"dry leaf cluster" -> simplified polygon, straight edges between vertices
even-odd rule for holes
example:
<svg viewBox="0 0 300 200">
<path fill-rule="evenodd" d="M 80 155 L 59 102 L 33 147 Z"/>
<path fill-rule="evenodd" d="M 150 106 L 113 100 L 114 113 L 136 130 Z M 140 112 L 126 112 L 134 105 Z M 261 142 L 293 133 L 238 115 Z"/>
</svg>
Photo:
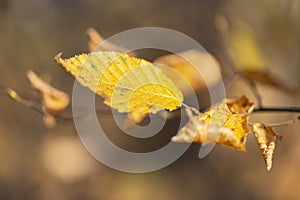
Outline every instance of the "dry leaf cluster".
<svg viewBox="0 0 300 200">
<path fill-rule="evenodd" d="M 254 103 L 250 102 L 244 95 L 237 99 L 225 99 L 217 105 L 213 105 L 209 110 L 203 113 L 196 113 L 188 107 L 185 110 L 190 121 L 171 139 L 175 142 L 193 142 L 205 144 L 210 143 L 215 143 L 224 145 L 242 151 L 246 151 L 246 139 L 247 135 L 250 131 L 249 122 L 249 118 L 254 109 Z M 64 67 L 80 81 L 83 85 L 88 87 L 98 94 L 111 101 L 112 94 L 118 87 L 114 84 L 119 81 L 117 77 L 121 77 L 124 73 L 120 73 L 114 76 L 115 80 L 105 74 L 107 71 L 119 72 L 128 72 L 143 65 L 147 64 L 147 68 L 156 68 L 143 60 L 137 60 L 124 54 L 111 53 L 107 52 L 99 53 L 95 54 L 85 54 L 68 59 L 63 59 L 56 57 L 57 62 Z M 201 90 L 207 84 L 214 84 L 218 81 L 218 74 L 212 75 L 208 80 L 206 84 L 203 79 L 201 76 L 195 76 L 196 72 L 195 65 L 203 69 L 210 70 L 209 65 L 214 65 L 219 66 L 217 61 L 212 55 L 203 53 L 195 50 L 189 50 L 178 55 L 172 54 L 157 58 L 153 63 L 167 65 L 180 72 L 191 84 L 194 90 Z M 253 127 L 256 138 L 266 162 L 267 170 L 270 170 L 272 165 L 272 158 L 276 140 L 264 139 L 261 138 L 269 138 L 271 133 L 273 133 L 271 128 L 269 128 L 258 131 L 256 123 Z M 167 93 L 164 92 L 166 88 L 158 89 L 156 85 L 151 85 L 144 91 L 140 91 L 127 83 L 124 88 L 131 91 L 137 91 L 141 93 L 140 102 L 134 101 L 131 105 L 143 105 L 142 102 L 150 102 L 147 94 L 160 91 L 155 95 L 164 101 L 172 102 L 172 98 L 178 98 L 178 95 L 164 99 L 162 95 L 167 95 L 171 93 L 179 93 L 175 87 L 167 87 L 168 89 L 173 88 Z M 151 112 L 151 108 L 159 105 L 160 109 L 167 109 L 166 105 L 157 101 L 155 104 L 148 104 L 148 109 L 144 109 L 142 112 L 134 107 L 130 109 L 120 107 L 116 107 L 120 111 L 129 111 L 129 120 L 127 124 L 127 128 L 133 127 L 133 122 L 138 123 L 142 121 L 147 114 Z M 138 74 L 131 73 L 126 79 L 135 80 L 138 76 L 143 77 L 146 82 L 145 69 Z M 95 44 L 94 40 L 96 34 L 94 29 L 89 29 L 89 34 L 91 39 L 90 44 Z M 100 84 L 91 82 L 91 81 L 103 76 L 109 78 L 104 81 L 100 79 Z M 173 107 L 168 109 L 172 110 L 181 105 L 181 103 Z M 164 78 L 157 76 L 157 79 L 166 80 Z M 148 73 L 146 77 L 155 77 Z M 181 96 L 176 102 L 182 102 Z M 109 84 L 111 88 L 102 85 Z M 113 103 L 109 103 L 110 106 L 114 108 Z M 140 84 L 136 80 L 133 84 Z M 101 67 L 102 62 L 107 64 Z M 121 101 L 121 96 L 116 97 Z M 95 66 L 90 63 L 96 62 Z M 121 57 L 123 62 L 119 61 Z M 96 43 L 100 43 L 99 39 Z M 170 73 L 166 75 L 172 76 Z M 80 72 L 83 72 L 79 77 Z M 168 85 L 173 85 L 169 82 Z M 131 101 L 127 98 L 126 101 Z M 154 79 L 148 81 L 154 81 Z M 274 136 L 273 138 L 279 138 Z"/>
<path fill-rule="evenodd" d="M 189 123 L 181 129 L 177 135 L 172 138 L 172 141 L 177 142 L 194 142 L 206 144 L 207 143 L 213 143 L 222 144 L 226 146 L 232 147 L 238 150 L 245 151 L 246 137 L 250 129 L 248 125 L 250 111 L 253 110 L 254 105 L 251 103 L 244 96 L 239 99 L 235 100 L 230 99 L 226 99 L 221 103 L 210 108 L 207 112 L 194 115 L 192 113 L 189 109 L 186 109 L 189 119 Z"/>
<path fill-rule="evenodd" d="M 253 111 L 254 107 L 254 103 L 248 101 L 247 97 L 243 96 L 237 99 L 225 99 L 219 104 L 214 106 L 204 113 L 193 113 L 188 107 L 186 110 L 189 121 L 178 133 L 177 135 L 172 138 L 172 141 L 177 142 L 186 142 L 190 143 L 192 142 L 204 144 L 211 143 L 221 144 L 242 151 L 246 151 L 246 135 L 250 132 L 249 121 L 249 116 Z M 252 126 L 254 135 L 258 144 L 265 161 L 267 170 L 271 170 L 272 164 L 272 160 L 276 142 L 283 137 L 276 134 L 271 127 L 265 125 L 260 123 L 254 123 Z"/>
<path fill-rule="evenodd" d="M 55 88 L 43 80 L 36 74 L 33 71 L 29 70 L 27 72 L 27 77 L 31 84 L 32 88 L 38 92 L 41 99 L 41 108 L 43 113 L 43 117 L 44 123 L 47 127 L 52 128 L 57 125 L 56 124 L 56 117 L 60 116 L 64 110 L 69 106 L 70 100 L 69 95 Z M 33 102 L 30 101 L 20 96 L 17 92 L 10 88 L 7 88 L 6 92 L 12 99 L 29 107 L 33 107 Z"/>
</svg>

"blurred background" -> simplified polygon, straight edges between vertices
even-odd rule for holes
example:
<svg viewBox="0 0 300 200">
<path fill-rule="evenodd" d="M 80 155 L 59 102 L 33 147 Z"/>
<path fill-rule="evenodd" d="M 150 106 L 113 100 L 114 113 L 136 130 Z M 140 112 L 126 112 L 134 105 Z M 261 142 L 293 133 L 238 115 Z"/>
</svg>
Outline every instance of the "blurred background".
<svg viewBox="0 0 300 200">
<path fill-rule="evenodd" d="M 64 52 L 64 56 L 68 57 L 78 53 L 88 52 L 86 29 L 91 26 L 96 28 L 105 38 L 128 29 L 146 26 L 156 26 L 174 29 L 188 35 L 198 41 L 208 51 L 217 58 L 225 75 L 229 77 L 231 64 L 226 48 L 228 43 L 237 48 L 238 64 L 267 69 L 282 82 L 291 87 L 296 88 L 300 85 L 299 51 L 300 37 L 300 2 L 296 0 L 249 0 L 245 1 L 231 0 L 194 0 L 178 1 L 156 0 L 148 1 L 134 0 L 112 1 L 96 0 L 42 0 L 38 1 L 0 0 L 0 86 L 10 86 L 26 96 L 37 97 L 25 76 L 27 70 L 32 69 L 59 89 L 71 94 L 74 79 L 54 62 L 53 57 L 59 52 Z M 200 145 L 194 143 L 181 158 L 169 166 L 161 170 L 145 174 L 127 174 L 106 167 L 92 157 L 81 143 L 72 122 L 60 124 L 52 129 L 48 129 L 43 125 L 42 116 L 15 102 L 1 92 L 0 104 L 0 199 L 37 199 L 41 200 L 80 199 L 300 199 L 299 189 L 300 185 L 300 146 L 299 123 L 275 129 L 284 139 L 278 143 L 275 153 L 273 170 L 266 172 L 264 162 L 253 136 L 248 134 L 247 152 L 241 152 L 222 146 L 216 146 L 208 156 L 200 160 L 197 155 Z M 292 93 L 259 83 L 258 88 L 263 95 L 263 104 L 271 106 L 299 106 L 299 93 Z M 168 142 L 171 136 L 176 135 L 178 119 L 173 119 L 168 121 L 162 133 L 147 143 L 142 140 L 135 141 L 127 144 L 128 149 L 132 145 L 141 146 L 148 149 L 157 148 Z M 254 96 L 245 80 L 235 77 L 233 82 L 227 88 L 228 96 L 239 96 L 243 93 L 255 102 Z M 284 121 L 294 118 L 295 114 L 274 114 L 253 114 L 253 121 L 262 121 L 267 123 Z M 101 120 L 111 131 L 111 136 L 117 143 L 122 134 L 113 124 L 110 116 Z M 221 39 L 220 29 L 215 26 L 224 24 L 226 30 L 227 23 L 232 37 L 228 39 Z M 209 105 L 207 92 L 200 92 L 199 101 L 201 105 Z M 163 52 L 143 52 L 145 58 L 153 60 Z M 228 21 L 224 23 L 216 23 L 216 17 L 225 16 Z M 243 53 L 252 50 L 256 52 L 245 56 Z"/>
</svg>

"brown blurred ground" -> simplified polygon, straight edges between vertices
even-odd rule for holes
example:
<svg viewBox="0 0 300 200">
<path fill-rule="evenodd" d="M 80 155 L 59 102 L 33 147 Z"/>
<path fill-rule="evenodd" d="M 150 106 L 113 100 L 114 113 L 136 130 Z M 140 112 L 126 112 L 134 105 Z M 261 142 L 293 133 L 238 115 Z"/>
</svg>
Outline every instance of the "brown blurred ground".
<svg viewBox="0 0 300 200">
<path fill-rule="evenodd" d="M 72 123 L 63 124 L 51 130 L 46 129 L 42 123 L 42 117 L 27 108 L 17 104 L 1 94 L 0 101 L 0 199 L 38 199 L 43 200 L 58 199 L 299 199 L 300 177 L 300 157 L 298 153 L 300 149 L 299 123 L 277 129 L 284 137 L 277 147 L 274 160 L 274 166 L 271 172 L 267 172 L 253 136 L 248 137 L 248 152 L 242 153 L 219 145 L 204 159 L 198 159 L 197 155 L 200 145 L 194 145 L 177 161 L 170 166 L 156 172 L 145 174 L 128 174 L 115 171 L 94 160 L 81 143 Z M 221 13 L 233 18 L 245 18 L 254 26 L 258 24 L 256 28 L 270 26 L 269 39 L 264 35 L 262 45 L 266 51 L 273 70 L 285 80 L 299 86 L 299 46 L 296 50 L 293 44 L 299 42 L 299 25 L 293 22 L 299 20 L 300 5 L 295 3 L 291 6 L 283 1 L 229 1 L 195 0 L 179 1 L 155 0 L 151 1 L 131 0 L 116 1 L 78 0 L 46 0 L 36 1 L 0 0 L 0 84 L 12 86 L 27 96 L 34 96 L 24 75 L 27 69 L 33 69 L 51 82 L 57 87 L 71 94 L 73 79 L 54 63 L 53 58 L 60 50 L 68 56 L 87 51 L 87 38 L 84 30 L 91 26 L 96 27 L 103 35 L 107 37 L 127 29 L 144 26 L 161 26 L 183 32 L 200 42 L 204 47 L 218 58 L 223 66 L 222 53 L 213 25 L 214 16 Z M 299 106 L 299 96 L 291 96 L 263 86 L 259 88 L 264 92 L 264 103 L 268 105 L 290 105 Z M 248 86 L 243 82 L 238 80 L 229 91 L 231 95 L 238 95 L 242 92 L 254 99 L 249 89 L 240 89 Z M 267 114 L 254 119 L 270 122 L 290 119 L 291 115 L 276 115 L 272 118 Z M 144 56 L 152 60 L 157 55 L 149 54 Z M 170 127 L 168 134 L 173 135 L 177 131 Z M 283 35 L 293 32 L 287 36 Z"/>
</svg>

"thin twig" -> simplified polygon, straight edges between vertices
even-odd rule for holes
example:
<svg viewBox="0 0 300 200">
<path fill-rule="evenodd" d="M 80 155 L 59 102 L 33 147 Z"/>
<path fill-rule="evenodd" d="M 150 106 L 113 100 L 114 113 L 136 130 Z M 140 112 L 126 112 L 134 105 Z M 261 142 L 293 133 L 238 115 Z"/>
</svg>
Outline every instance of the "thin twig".
<svg viewBox="0 0 300 200">
<path fill-rule="evenodd" d="M 215 19 L 214 24 L 217 31 L 217 38 L 218 36 L 219 43 L 222 49 L 226 59 L 227 60 L 229 69 L 233 72 L 233 73 L 237 71 L 237 67 L 228 43 L 229 43 L 228 34 L 228 22 L 224 15 L 218 15 Z"/>
<path fill-rule="evenodd" d="M 0 85 L 0 92 L 2 92 L 10 97 L 16 102 L 30 109 L 43 116 L 44 114 L 40 104 L 35 102 L 28 98 L 21 95 L 10 88 L 3 86 Z M 89 116 L 89 114 L 85 115 L 79 116 L 65 116 L 59 115 L 53 116 L 60 122 L 67 122 L 75 119 L 82 118 Z M 111 111 L 106 109 L 98 109 L 95 111 L 97 116 L 101 115 L 105 115 L 107 116 L 111 115 Z"/>
<path fill-rule="evenodd" d="M 257 107 L 259 108 L 255 108 L 253 112 L 293 112 L 300 113 L 300 107 Z"/>
<path fill-rule="evenodd" d="M 293 124 L 300 121 L 299 120 L 300 115 L 299 117 L 292 120 L 286 121 L 287 122 L 272 123 L 268 124 L 268 126 L 275 127 L 280 127 L 287 126 Z"/>
<path fill-rule="evenodd" d="M 38 107 L 36 106 L 34 102 L 29 99 L 25 97 L 21 96 L 13 90 L 10 88 L 4 87 L 3 89 L 1 86 L 1 90 L 16 102 L 21 104 L 33 110 L 38 113 L 43 115 L 43 111 Z"/>
<path fill-rule="evenodd" d="M 255 108 L 253 112 L 255 113 L 260 112 L 291 112 L 300 113 L 300 107 L 262 107 L 258 108 Z M 300 116 L 297 117 L 297 118 L 284 122 L 273 123 L 267 124 L 268 126 L 275 127 L 280 127 L 289 125 L 300 121 Z M 251 123 L 250 124 L 251 126 Z"/>
<path fill-rule="evenodd" d="M 285 121 L 285 122 L 269 123 L 263 123 L 267 126 L 274 127 L 281 127 L 290 125 L 300 121 L 300 116 L 298 116 L 298 117 L 291 120 Z M 253 124 L 253 122 L 249 122 L 249 125 L 252 126 Z"/>
<path fill-rule="evenodd" d="M 249 78 L 244 76 L 238 69 L 236 62 L 233 56 L 228 43 L 228 23 L 227 19 L 223 16 L 222 17 L 221 15 L 216 17 L 215 22 L 215 26 L 218 34 L 218 38 L 226 58 L 227 58 L 227 62 L 229 62 L 230 69 L 234 72 L 232 74 L 229 78 L 229 83 L 234 79 L 232 78 L 236 76 L 234 75 L 242 75 L 244 79 L 248 81 L 257 101 L 258 107 L 262 107 L 262 99 L 257 88 L 256 84 L 253 80 Z M 227 84 L 226 88 L 230 87 Z"/>
</svg>

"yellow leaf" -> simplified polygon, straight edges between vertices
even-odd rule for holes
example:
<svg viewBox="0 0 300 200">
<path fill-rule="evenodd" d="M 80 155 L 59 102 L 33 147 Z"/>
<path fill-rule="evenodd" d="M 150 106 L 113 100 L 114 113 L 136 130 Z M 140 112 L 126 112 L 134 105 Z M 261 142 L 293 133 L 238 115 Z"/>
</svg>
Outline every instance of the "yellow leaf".
<svg viewBox="0 0 300 200">
<path fill-rule="evenodd" d="M 88 28 L 86 32 L 89 37 L 89 41 L 88 44 L 89 51 L 115 51 L 123 53 L 127 53 L 132 56 L 136 56 L 136 53 L 133 51 L 129 51 L 129 50 L 115 44 L 108 42 L 95 28 L 91 27 L 89 28 Z M 125 129 L 129 129 L 133 127 L 136 124 L 138 124 L 148 115 L 146 114 L 129 113 L 128 117 L 127 115 L 127 120 L 125 124 Z M 108 101 L 104 102 L 109 105 L 111 103 Z"/>
<path fill-rule="evenodd" d="M 289 85 L 282 81 L 268 70 L 268 67 L 262 53 L 259 43 L 256 38 L 254 30 L 246 23 L 240 20 L 237 20 L 233 22 L 232 28 L 229 31 L 230 41 L 230 45 L 232 52 L 232 56 L 237 65 L 239 71 L 245 78 L 275 87 L 276 87 L 286 92 L 293 93 L 299 89 L 290 85 Z"/>
<path fill-rule="evenodd" d="M 266 68 L 265 63 L 264 58 L 263 58 L 259 44 L 256 38 L 254 30 L 246 23 L 240 20 L 237 20 L 233 22 L 232 26 L 229 30 L 229 38 L 230 46 L 232 51 L 232 55 L 239 69 L 246 69 L 257 70 Z"/>
<path fill-rule="evenodd" d="M 273 131 L 272 127 L 266 126 L 264 124 L 258 123 L 254 123 L 253 126 L 253 131 L 257 142 L 259 146 L 261 152 L 264 158 L 267 170 L 270 171 L 272 167 L 272 160 L 275 147 L 277 141 L 282 139 L 282 136 L 278 135 Z"/>
<path fill-rule="evenodd" d="M 188 80 L 192 87 L 196 91 L 201 90 L 207 87 L 206 84 L 210 85 L 214 85 L 219 81 L 220 75 L 211 69 L 216 67 L 220 70 L 219 64 L 215 57 L 208 53 L 206 53 L 196 50 L 188 50 L 177 55 L 175 54 L 171 54 L 159 57 L 153 62 L 156 64 L 160 64 L 165 65 L 171 67 L 176 70 Z M 201 68 L 201 72 L 205 70 L 209 72 L 210 76 L 203 78 L 199 73 L 195 67 Z M 172 77 L 172 74 L 166 74 Z M 184 83 L 178 83 L 184 86 Z M 183 88 L 184 91 L 188 89 Z M 177 80 L 180 81 L 182 80 Z"/>
<path fill-rule="evenodd" d="M 62 66 L 78 80 L 80 84 L 88 88 L 105 99 L 105 103 L 121 112 L 134 112 L 138 114 L 155 113 L 161 110 L 166 109 L 171 111 L 181 106 L 183 100 L 183 96 L 179 89 L 174 84 L 160 69 L 149 62 L 145 60 L 132 57 L 126 54 L 114 52 L 102 51 L 104 52 L 93 52 L 89 54 L 83 54 L 67 59 L 62 59 L 60 54 L 55 57 L 56 61 Z"/>
<path fill-rule="evenodd" d="M 186 142 L 209 143 L 213 143 L 222 144 L 234 148 L 238 150 L 245 151 L 246 149 L 245 145 L 246 141 L 246 137 L 250 129 L 249 130 L 248 122 L 249 118 L 248 114 L 244 114 L 236 113 L 231 112 L 227 104 L 224 101 L 219 104 L 213 107 L 208 111 L 204 113 L 193 115 L 191 109 L 186 109 L 187 114 L 189 118 L 189 122 L 179 131 L 177 135 L 172 138 L 172 141 L 177 142 Z"/>
</svg>

